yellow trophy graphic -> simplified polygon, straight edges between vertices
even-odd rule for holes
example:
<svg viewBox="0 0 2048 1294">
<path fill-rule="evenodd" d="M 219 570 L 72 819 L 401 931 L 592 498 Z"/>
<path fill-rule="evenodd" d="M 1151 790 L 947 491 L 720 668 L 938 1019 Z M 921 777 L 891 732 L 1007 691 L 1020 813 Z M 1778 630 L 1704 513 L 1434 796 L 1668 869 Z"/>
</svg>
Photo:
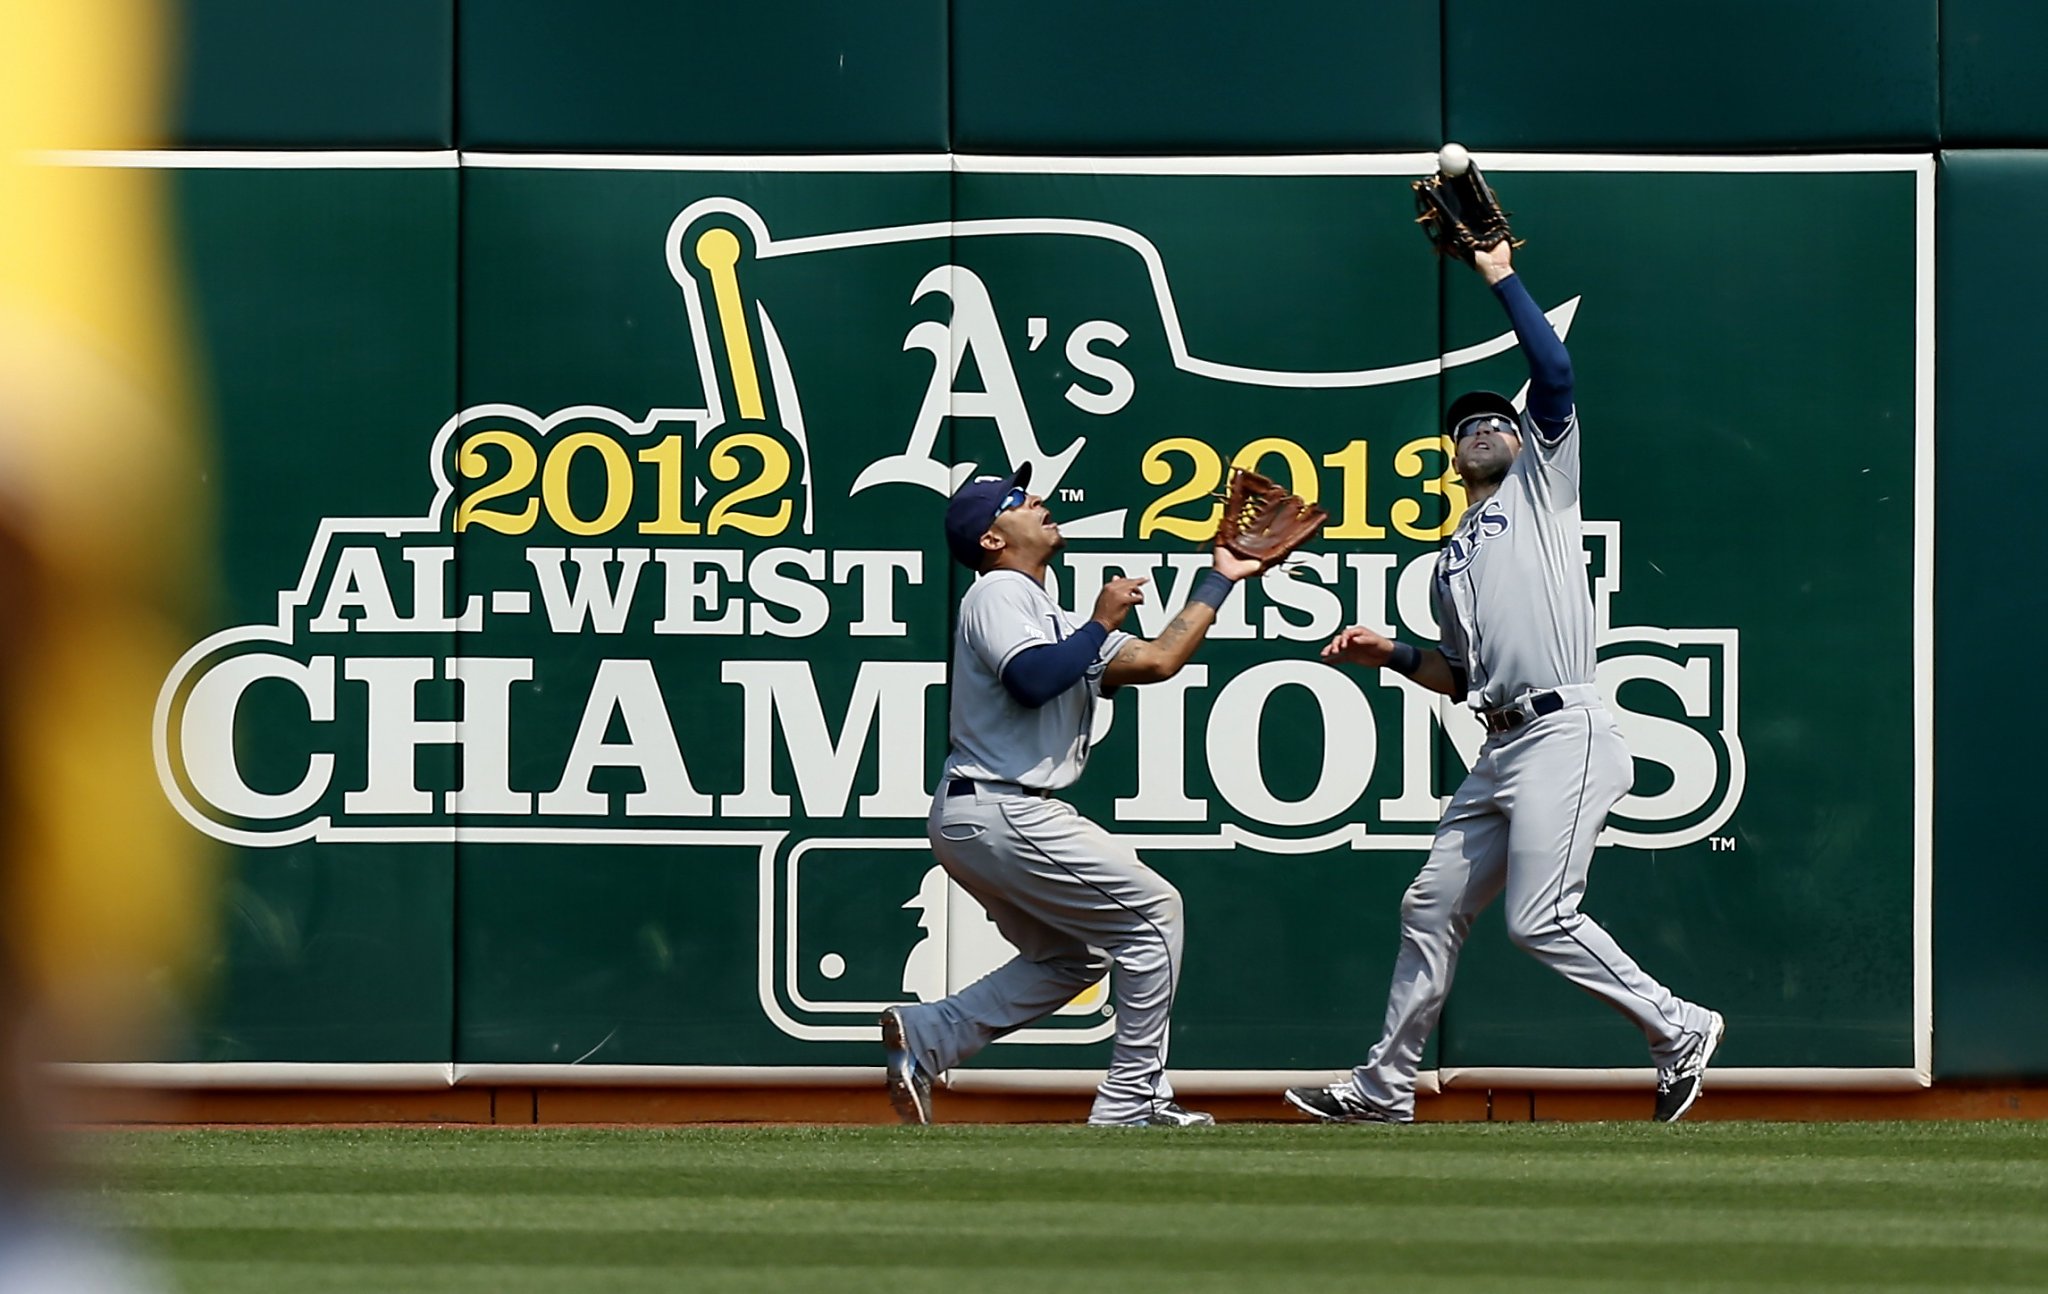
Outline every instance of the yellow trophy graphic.
<svg viewBox="0 0 2048 1294">
<path fill-rule="evenodd" d="M 697 431 L 703 471 L 727 488 L 708 491 L 699 478 L 705 534 L 732 531 L 763 537 L 814 533 L 812 458 L 792 368 L 766 305 L 746 293 L 741 277 L 754 258 L 745 224 L 718 212 L 672 236 L 672 264 L 690 313 L 704 385 L 705 415 Z"/>
</svg>

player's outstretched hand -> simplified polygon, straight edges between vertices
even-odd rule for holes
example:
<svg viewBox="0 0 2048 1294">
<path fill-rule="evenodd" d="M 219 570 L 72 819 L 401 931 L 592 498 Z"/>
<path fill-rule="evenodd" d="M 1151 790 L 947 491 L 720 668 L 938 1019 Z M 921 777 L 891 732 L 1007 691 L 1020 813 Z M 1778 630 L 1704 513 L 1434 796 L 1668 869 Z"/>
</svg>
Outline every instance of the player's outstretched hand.
<svg viewBox="0 0 2048 1294">
<path fill-rule="evenodd" d="M 1104 585 L 1097 598 L 1092 619 L 1113 632 L 1120 628 L 1130 609 L 1145 601 L 1143 587 L 1149 580 L 1144 577 L 1118 577 L 1110 580 Z"/>
<path fill-rule="evenodd" d="M 1241 556 L 1224 546 L 1219 545 L 1214 548 L 1214 566 L 1218 572 L 1233 581 L 1240 581 L 1259 574 L 1271 564 Z"/>
<path fill-rule="evenodd" d="M 1347 663 L 1371 667 L 1383 666 L 1390 660 L 1394 645 L 1393 641 L 1362 625 L 1355 625 L 1341 631 L 1322 649 L 1321 658 L 1327 664 Z"/>
</svg>

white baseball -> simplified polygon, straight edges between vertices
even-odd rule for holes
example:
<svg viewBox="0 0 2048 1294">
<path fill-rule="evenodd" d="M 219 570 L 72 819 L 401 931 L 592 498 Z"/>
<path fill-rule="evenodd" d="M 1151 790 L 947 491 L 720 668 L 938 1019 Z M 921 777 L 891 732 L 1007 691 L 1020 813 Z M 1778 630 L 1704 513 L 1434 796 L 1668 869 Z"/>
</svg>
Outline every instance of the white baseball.
<svg viewBox="0 0 2048 1294">
<path fill-rule="evenodd" d="M 1440 149 L 1437 158 L 1440 174 L 1453 177 L 1465 174 L 1470 167 L 1471 159 L 1469 152 L 1462 145 L 1455 143 L 1447 143 Z"/>
</svg>

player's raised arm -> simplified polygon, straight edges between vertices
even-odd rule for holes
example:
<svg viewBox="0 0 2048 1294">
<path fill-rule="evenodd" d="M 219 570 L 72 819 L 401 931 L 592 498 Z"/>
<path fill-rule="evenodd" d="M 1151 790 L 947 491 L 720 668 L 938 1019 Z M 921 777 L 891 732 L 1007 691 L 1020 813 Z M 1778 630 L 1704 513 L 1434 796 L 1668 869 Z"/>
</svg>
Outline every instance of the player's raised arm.
<svg viewBox="0 0 2048 1294">
<path fill-rule="evenodd" d="M 1503 305 L 1529 365 L 1530 379 L 1527 408 L 1539 431 L 1553 440 L 1564 435 L 1569 429 L 1574 404 L 1572 367 L 1568 351 L 1512 266 L 1511 241 L 1502 241 L 1494 247 L 1473 252 L 1473 266 L 1485 279 Z"/>
<path fill-rule="evenodd" d="M 1322 649 L 1321 659 L 1328 664 L 1346 663 L 1378 668 L 1391 668 L 1430 690 L 1462 700 L 1468 691 L 1467 671 L 1452 662 L 1439 648 L 1422 648 L 1390 639 L 1364 626 L 1352 626 L 1341 631 Z"/>
</svg>

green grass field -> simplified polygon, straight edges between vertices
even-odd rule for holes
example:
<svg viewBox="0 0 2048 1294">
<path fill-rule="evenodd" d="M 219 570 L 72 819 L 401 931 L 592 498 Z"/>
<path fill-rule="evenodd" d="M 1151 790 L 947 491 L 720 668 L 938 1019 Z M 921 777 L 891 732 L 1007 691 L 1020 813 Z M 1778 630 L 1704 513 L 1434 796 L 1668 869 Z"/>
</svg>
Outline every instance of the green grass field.
<svg viewBox="0 0 2048 1294">
<path fill-rule="evenodd" d="M 1807 1289 L 1879 1290 L 2048 1288 L 2048 1125 L 2027 1123 L 1793 1125 L 1496 1124 L 1395 1127 L 1236 1126 L 1184 1131 L 1036 1127 L 184 1131 L 97 1133 L 84 1147 L 104 1184 L 87 1193 L 187 1291 L 791 1291 L 1203 1290 L 1600 1291 Z"/>
</svg>

